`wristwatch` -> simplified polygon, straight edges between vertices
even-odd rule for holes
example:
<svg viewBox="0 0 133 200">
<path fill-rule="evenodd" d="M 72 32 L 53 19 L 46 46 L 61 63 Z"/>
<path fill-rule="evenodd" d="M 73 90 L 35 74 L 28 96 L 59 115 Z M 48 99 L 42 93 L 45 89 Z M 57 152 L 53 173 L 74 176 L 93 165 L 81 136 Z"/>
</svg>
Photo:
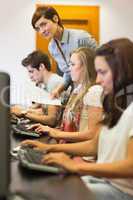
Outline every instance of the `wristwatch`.
<svg viewBox="0 0 133 200">
<path fill-rule="evenodd" d="M 21 112 L 21 116 L 24 117 L 25 117 L 28 111 L 26 110 L 22 110 Z"/>
</svg>

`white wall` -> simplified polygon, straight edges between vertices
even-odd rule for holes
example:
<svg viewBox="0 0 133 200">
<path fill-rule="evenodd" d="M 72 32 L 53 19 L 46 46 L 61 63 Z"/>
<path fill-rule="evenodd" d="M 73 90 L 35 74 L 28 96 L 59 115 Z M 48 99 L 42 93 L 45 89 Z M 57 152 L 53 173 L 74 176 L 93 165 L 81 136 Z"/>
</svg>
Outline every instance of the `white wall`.
<svg viewBox="0 0 133 200">
<path fill-rule="evenodd" d="M 13 99 L 13 102 L 24 102 L 25 86 L 24 87 L 25 83 L 27 87 L 28 83 L 29 85 L 28 78 L 25 68 L 21 66 L 21 59 L 35 48 L 35 33 L 32 28 L 30 24 L 31 22 L 31 18 L 33 11 L 35 8 L 35 4 L 33 1 L 29 0 L 21 0 L 23 1 L 18 0 L 10 1 L 6 0 L 4 1 L 0 0 L 0 54 L 0 70 L 3 70 L 8 72 L 11 76 L 11 87 L 12 85 L 11 92 L 11 99 Z"/>
<path fill-rule="evenodd" d="M 90 5 L 100 5 L 100 43 L 102 43 L 113 38 L 118 37 L 126 37 L 133 38 L 133 14 L 132 10 L 133 6 L 133 1 L 129 0 L 114 0 L 110 1 L 106 0 L 73 0 L 73 4 L 71 0 L 42 0 L 38 1 L 34 0 L 21 0 L 23 1 L 17 0 L 12 1 L 6 0 L 4 1 L 0 0 L 0 61 L 0 70 L 4 70 L 8 71 L 11 75 L 12 87 L 12 93 L 13 99 L 16 99 L 16 96 L 20 96 L 20 94 L 24 93 L 25 84 L 29 86 L 29 82 L 27 78 L 27 74 L 25 69 L 20 64 L 23 57 L 25 56 L 35 48 L 35 33 L 30 24 L 31 22 L 31 17 L 35 9 L 35 3 L 39 3 L 58 4 L 64 4 L 69 5 L 67 4 Z M 19 102 L 21 98 L 17 100 Z"/>
</svg>

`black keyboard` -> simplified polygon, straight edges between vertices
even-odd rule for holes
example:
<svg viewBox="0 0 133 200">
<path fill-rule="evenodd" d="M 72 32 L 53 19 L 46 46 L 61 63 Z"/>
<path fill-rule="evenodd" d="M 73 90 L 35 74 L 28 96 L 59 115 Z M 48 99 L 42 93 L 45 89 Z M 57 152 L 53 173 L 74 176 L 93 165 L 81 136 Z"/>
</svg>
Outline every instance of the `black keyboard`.
<svg viewBox="0 0 133 200">
<path fill-rule="evenodd" d="M 28 162 L 37 164 L 41 164 L 41 161 L 45 153 L 41 151 L 37 150 L 34 149 L 29 147 L 29 149 L 27 146 L 26 150 L 25 148 L 23 152 L 24 156 L 24 157 Z"/>
<path fill-rule="evenodd" d="M 61 168 L 56 166 L 52 166 L 46 165 L 41 163 L 43 157 L 45 156 L 46 152 L 44 152 L 34 149 L 30 147 L 22 147 L 18 152 L 18 157 L 20 161 L 20 163 L 23 167 L 34 170 L 39 171 L 54 173 L 64 173 L 64 170 Z"/>
<path fill-rule="evenodd" d="M 26 126 L 28 125 L 25 124 L 20 124 L 16 125 L 12 125 L 12 129 L 14 133 L 18 135 L 29 136 L 39 138 L 40 136 L 37 132 L 29 130 L 28 130 Z"/>
</svg>

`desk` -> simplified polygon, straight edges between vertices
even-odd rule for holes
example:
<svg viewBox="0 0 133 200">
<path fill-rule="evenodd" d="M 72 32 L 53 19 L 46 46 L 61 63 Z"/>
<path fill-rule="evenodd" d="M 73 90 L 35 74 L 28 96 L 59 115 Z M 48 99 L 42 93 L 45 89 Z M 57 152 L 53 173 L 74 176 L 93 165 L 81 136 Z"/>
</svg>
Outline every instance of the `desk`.
<svg viewBox="0 0 133 200">
<path fill-rule="evenodd" d="M 52 174 L 36 172 L 25 169 L 20 166 L 17 160 L 12 160 L 11 163 L 11 182 L 10 189 L 12 193 L 17 192 L 31 194 L 35 197 L 30 198 L 33 200 L 46 200 L 44 199 L 51 200 L 92 200 L 91 192 L 86 188 L 79 176 L 73 175 L 52 175 Z M 19 137 L 19 139 L 12 136 L 11 139 L 11 147 L 13 147 L 17 145 L 21 140 Z M 40 198 L 37 197 L 40 196 Z"/>
</svg>

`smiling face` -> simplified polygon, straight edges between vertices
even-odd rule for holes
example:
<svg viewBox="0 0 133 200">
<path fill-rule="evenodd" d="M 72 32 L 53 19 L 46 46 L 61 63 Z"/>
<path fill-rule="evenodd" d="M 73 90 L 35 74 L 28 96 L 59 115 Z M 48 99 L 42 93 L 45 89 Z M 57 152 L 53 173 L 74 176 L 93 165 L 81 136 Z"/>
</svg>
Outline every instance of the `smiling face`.
<svg viewBox="0 0 133 200">
<path fill-rule="evenodd" d="M 96 83 L 101 85 L 103 87 L 104 91 L 104 95 L 109 95 L 107 94 L 112 93 L 113 89 L 113 77 L 112 72 L 109 66 L 104 57 L 105 56 L 96 56 L 95 63 L 95 67 L 97 75 L 96 79 Z"/>
<path fill-rule="evenodd" d="M 82 83 L 82 82 L 84 78 L 84 68 L 82 64 L 80 58 L 79 60 L 79 56 L 78 53 L 73 53 L 71 56 L 70 61 L 70 65 L 71 77 L 73 82 L 78 84 Z"/>
<path fill-rule="evenodd" d="M 50 39 L 54 37 L 57 31 L 58 24 L 54 22 L 51 20 L 47 19 L 42 16 L 35 24 L 35 28 L 37 32 L 38 32 L 44 37 L 47 39 Z"/>
</svg>

